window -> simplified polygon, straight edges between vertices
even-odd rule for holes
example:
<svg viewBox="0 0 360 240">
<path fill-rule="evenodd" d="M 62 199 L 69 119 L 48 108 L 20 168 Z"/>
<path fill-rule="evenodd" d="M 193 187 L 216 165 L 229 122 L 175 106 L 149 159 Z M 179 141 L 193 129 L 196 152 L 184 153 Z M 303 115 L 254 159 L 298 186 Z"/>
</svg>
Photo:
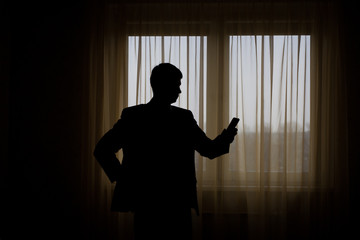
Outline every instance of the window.
<svg viewBox="0 0 360 240">
<path fill-rule="evenodd" d="M 222 81 L 228 81 L 228 107 L 229 119 L 235 116 L 240 117 L 239 133 L 233 144 L 228 160 L 222 169 L 224 177 L 223 182 L 227 186 L 241 186 L 244 176 L 247 180 L 256 178 L 256 173 L 262 172 L 269 174 L 269 178 L 275 178 L 270 183 L 279 184 L 285 173 L 290 177 L 287 183 L 296 185 L 302 181 L 301 176 L 309 172 L 310 118 L 310 35 L 230 35 L 224 48 L 228 53 L 228 66 L 224 68 L 228 73 Z M 207 76 L 211 71 L 207 66 L 207 61 L 214 61 L 209 56 L 208 52 L 212 47 L 206 36 L 128 36 L 128 106 L 148 102 L 152 96 L 149 80 L 152 68 L 161 62 L 170 62 L 179 67 L 183 73 L 182 87 L 182 93 L 175 105 L 191 110 L 202 129 L 206 130 L 206 111 L 212 110 L 207 106 Z M 205 173 L 208 169 L 207 161 L 203 161 L 201 170 Z M 197 169 L 199 170 L 199 158 L 197 154 Z M 204 174 L 205 184 L 212 184 L 207 182 Z"/>
<path fill-rule="evenodd" d="M 310 96 L 310 35 L 283 36 L 278 35 L 274 36 L 229 36 L 229 56 L 230 116 L 239 116 L 242 122 L 239 127 L 244 132 L 243 137 L 237 140 L 244 142 L 245 147 L 257 145 L 256 141 L 261 141 L 264 164 L 264 170 L 271 172 L 282 172 L 285 167 L 287 172 L 308 172 L 309 168 Z M 256 151 L 248 151 L 244 148 L 245 155 L 240 156 L 238 151 L 232 157 L 236 159 L 241 158 L 246 159 L 247 171 L 253 172 L 257 171 L 256 160 Z M 233 170 L 237 167 L 243 170 L 241 166 L 235 166 L 239 161 L 231 161 Z M 263 137 L 256 136 L 263 132 Z"/>
<path fill-rule="evenodd" d="M 207 59 L 207 37 L 197 36 L 128 36 L 128 106 L 148 102 L 152 96 L 151 86 L 149 81 L 152 68 L 162 62 L 170 62 L 180 68 L 183 74 L 180 97 L 174 105 L 192 110 L 194 116 L 197 121 L 201 120 L 206 114 L 206 108 L 202 108 L 206 105 L 206 93 L 205 95 L 206 83 L 207 67 L 205 59 Z"/>
</svg>

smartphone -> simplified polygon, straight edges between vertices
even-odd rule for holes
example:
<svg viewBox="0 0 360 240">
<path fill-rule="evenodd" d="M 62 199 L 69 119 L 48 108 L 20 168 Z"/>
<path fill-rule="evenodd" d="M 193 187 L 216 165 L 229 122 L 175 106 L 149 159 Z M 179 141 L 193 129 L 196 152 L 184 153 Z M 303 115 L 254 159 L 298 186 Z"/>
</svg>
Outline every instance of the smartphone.
<svg viewBox="0 0 360 240">
<path fill-rule="evenodd" d="M 235 117 L 231 120 L 231 121 L 227 129 L 230 129 L 235 128 L 238 123 L 240 119 Z"/>
</svg>

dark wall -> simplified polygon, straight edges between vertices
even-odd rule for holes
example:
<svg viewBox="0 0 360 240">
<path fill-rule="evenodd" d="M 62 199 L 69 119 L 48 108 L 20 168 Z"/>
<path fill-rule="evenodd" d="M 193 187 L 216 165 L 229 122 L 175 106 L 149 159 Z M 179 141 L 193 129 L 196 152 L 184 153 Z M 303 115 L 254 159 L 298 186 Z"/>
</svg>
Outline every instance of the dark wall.
<svg viewBox="0 0 360 240">
<path fill-rule="evenodd" d="M 355 233 L 360 223 L 358 219 L 360 212 L 360 179 L 359 175 L 360 165 L 360 152 L 359 148 L 360 144 L 360 121 L 359 123 L 360 116 L 359 112 L 360 96 L 360 41 L 359 43 L 360 35 L 359 28 L 360 24 L 359 11 L 359 5 L 354 1 L 342 1 L 343 10 L 342 12 L 343 22 L 342 31 L 344 43 L 344 50 L 343 54 L 344 60 L 344 66 L 346 70 L 346 76 L 344 80 L 347 84 L 348 95 L 347 99 L 348 103 L 348 119 L 349 143 L 349 178 L 350 200 L 350 217 L 352 225 L 352 229 Z"/>
<path fill-rule="evenodd" d="M 7 147 L 3 154 L 9 161 L 2 161 L 1 196 L 1 217 L 3 222 L 0 227 L 0 239 L 25 239 L 31 236 L 42 239 L 57 239 L 74 234 L 81 234 L 77 230 L 81 221 L 80 202 L 80 177 L 81 113 L 82 85 L 84 77 L 87 50 L 87 25 L 86 20 L 87 6 L 79 1 L 69 3 L 49 1 L 45 4 L 22 4 L 12 1 L 5 5 L 7 26 L 6 43 L 7 54 L 3 56 L 7 63 L 7 67 L 4 73 L 6 81 L 2 81 L 4 96 L 7 119 L 3 120 L 6 127 L 3 131 L 9 139 L 2 138 Z"/>
</svg>

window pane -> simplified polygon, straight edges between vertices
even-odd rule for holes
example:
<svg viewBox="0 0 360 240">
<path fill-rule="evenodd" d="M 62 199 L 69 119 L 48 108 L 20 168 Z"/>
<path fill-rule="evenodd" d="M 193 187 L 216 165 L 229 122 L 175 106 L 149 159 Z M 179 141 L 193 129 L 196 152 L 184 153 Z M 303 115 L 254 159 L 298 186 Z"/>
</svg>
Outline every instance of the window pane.
<svg viewBox="0 0 360 240">
<path fill-rule="evenodd" d="M 128 105 L 130 106 L 143 103 L 147 103 L 152 97 L 152 93 L 150 83 L 150 77 L 152 68 L 162 62 L 168 62 L 173 64 L 179 68 L 183 74 L 183 78 L 181 82 L 181 93 L 179 99 L 174 105 L 189 109 L 193 112 L 195 118 L 202 126 L 205 122 L 206 108 L 202 107 L 206 105 L 206 95 L 204 92 L 206 88 L 206 68 L 207 50 L 207 37 L 203 36 L 130 36 L 128 39 Z"/>
<path fill-rule="evenodd" d="M 236 147 L 232 148 L 230 169 L 251 172 L 257 172 L 262 169 L 271 172 L 308 172 L 309 160 L 310 106 L 310 35 L 287 35 L 285 36 L 229 36 L 229 42 L 230 110 L 230 117 L 237 116 L 242 120 L 238 125 L 239 131 L 239 136 L 236 140 Z"/>
</svg>

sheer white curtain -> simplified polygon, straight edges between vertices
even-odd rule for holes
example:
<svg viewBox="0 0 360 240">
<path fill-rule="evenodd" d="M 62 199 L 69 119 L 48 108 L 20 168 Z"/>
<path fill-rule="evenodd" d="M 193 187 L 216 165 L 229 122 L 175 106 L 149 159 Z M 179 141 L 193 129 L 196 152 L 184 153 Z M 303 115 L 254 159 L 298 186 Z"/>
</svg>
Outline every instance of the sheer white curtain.
<svg viewBox="0 0 360 240">
<path fill-rule="evenodd" d="M 192 110 L 195 118 L 202 125 L 204 116 L 206 114 L 204 106 L 206 106 L 206 75 L 207 71 L 206 66 L 207 40 L 206 36 L 128 36 L 128 106 L 146 103 L 152 98 L 152 92 L 149 80 L 152 68 L 162 62 L 169 62 L 180 68 L 183 74 L 183 78 L 181 82 L 181 87 L 182 93 L 177 101 L 174 105 Z"/>
<path fill-rule="evenodd" d="M 196 155 L 196 166 L 201 217 L 193 217 L 194 239 L 290 239 L 313 238 L 325 234 L 331 235 L 338 229 L 346 213 L 347 192 L 346 185 L 346 129 L 342 129 L 346 116 L 339 50 L 338 31 L 335 12 L 336 5 L 304 2 L 284 3 L 273 1 L 258 3 L 222 1 L 171 2 L 153 3 L 138 1 L 129 3 L 119 2 L 106 5 L 100 12 L 100 23 L 95 23 L 92 49 L 89 106 L 89 150 L 96 142 L 116 121 L 124 107 L 148 102 L 152 95 L 149 80 L 151 68 L 161 62 L 170 62 L 179 67 L 183 74 L 180 99 L 175 105 L 192 110 L 200 127 L 212 138 L 219 134 L 233 116 L 240 117 L 239 133 L 230 149 L 230 154 L 211 161 Z M 83 179 L 90 224 L 94 224 L 111 238 L 132 239 L 132 214 L 109 213 L 112 186 L 93 158 L 83 160 Z"/>
<path fill-rule="evenodd" d="M 310 144 L 310 36 L 303 35 L 299 36 L 286 35 L 280 36 L 229 36 L 229 109 L 229 117 L 236 116 L 242 120 L 239 126 L 239 136 L 232 151 L 230 169 L 237 170 L 233 182 L 237 177 L 239 185 L 259 185 L 258 179 L 254 178 L 249 182 L 252 173 L 262 172 L 268 176 L 262 180 L 267 187 L 286 185 L 291 186 L 303 186 L 301 177 L 309 172 L 310 156 L 309 150 Z"/>
<path fill-rule="evenodd" d="M 248 214 L 248 220 L 256 220 L 256 229 L 262 231 L 254 232 L 258 238 L 258 233 L 267 233 L 265 228 L 280 232 L 286 225 L 286 215 L 289 205 L 293 204 L 288 198 L 294 192 L 302 192 L 307 190 L 311 182 L 309 172 L 312 162 L 310 155 L 310 35 L 255 35 L 249 36 L 243 35 L 241 36 L 229 36 L 229 117 L 236 116 L 241 119 L 238 136 L 230 153 L 227 169 L 224 173 L 224 183 L 225 187 L 237 189 L 246 194 L 246 210 Z M 258 214 L 272 218 L 273 227 L 263 218 L 256 217 Z"/>
<path fill-rule="evenodd" d="M 302 186 L 308 179 L 301 178 L 308 175 L 309 167 L 311 163 L 309 150 L 310 144 L 310 36 L 303 35 L 299 36 L 286 35 L 288 36 L 230 36 L 229 43 L 229 75 L 230 89 L 229 94 L 230 112 L 229 117 L 237 116 L 243 120 L 239 126 L 239 134 L 231 155 L 230 167 L 236 174 L 232 180 L 241 186 L 258 186 L 261 180 L 265 187 L 285 186 L 290 187 Z M 261 173 L 264 177 L 256 178 L 254 173 Z"/>
</svg>

